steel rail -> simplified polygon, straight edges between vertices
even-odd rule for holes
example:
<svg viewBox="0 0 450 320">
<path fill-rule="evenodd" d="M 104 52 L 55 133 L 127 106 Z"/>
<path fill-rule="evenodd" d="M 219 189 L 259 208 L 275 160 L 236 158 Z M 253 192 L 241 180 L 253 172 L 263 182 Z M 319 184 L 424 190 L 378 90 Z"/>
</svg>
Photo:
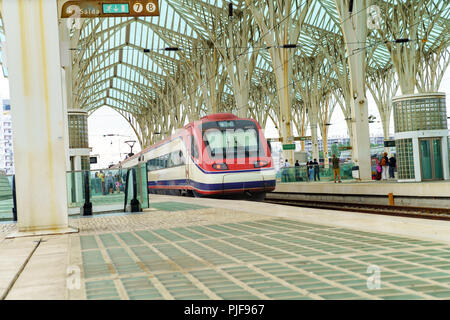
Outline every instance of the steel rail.
<svg viewBox="0 0 450 320">
<path fill-rule="evenodd" d="M 450 209 L 442 208 L 417 207 L 405 206 L 396 206 L 369 204 L 351 203 L 339 202 L 308 200 L 284 199 L 265 199 L 264 202 L 268 203 L 292 206 L 334 210 L 355 212 L 393 216 L 417 218 L 425 219 L 444 220 L 450 221 Z"/>
</svg>

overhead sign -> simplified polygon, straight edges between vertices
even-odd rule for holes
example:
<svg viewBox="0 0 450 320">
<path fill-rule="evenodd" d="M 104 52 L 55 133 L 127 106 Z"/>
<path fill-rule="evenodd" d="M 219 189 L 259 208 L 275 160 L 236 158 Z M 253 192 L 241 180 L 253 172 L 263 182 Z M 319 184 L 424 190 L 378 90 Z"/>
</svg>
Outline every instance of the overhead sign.
<svg viewBox="0 0 450 320">
<path fill-rule="evenodd" d="M 159 16 L 159 11 L 158 0 L 99 0 L 95 1 L 89 0 L 77 0 L 75 1 L 68 1 L 63 4 L 61 12 L 61 18 L 85 18 L 108 17 L 127 17 L 150 16 Z"/>
<path fill-rule="evenodd" d="M 285 150 L 295 150 L 295 144 L 283 144 L 282 149 Z"/>
<path fill-rule="evenodd" d="M 385 140 L 384 143 L 384 147 L 395 147 L 395 140 Z"/>
<path fill-rule="evenodd" d="M 339 150 L 351 150 L 352 148 L 352 146 L 341 146 L 340 145 Z"/>
<path fill-rule="evenodd" d="M 103 3 L 102 6 L 102 10 L 104 14 L 116 14 L 114 13 L 121 14 L 126 14 L 130 13 L 129 6 L 129 4 L 127 3 Z"/>
<path fill-rule="evenodd" d="M 311 136 L 303 136 L 299 137 L 295 137 L 295 141 L 302 141 L 311 140 Z"/>
<path fill-rule="evenodd" d="M 299 137 L 289 137 L 291 138 L 287 140 L 289 141 L 304 141 L 313 139 L 310 137 L 312 136 L 301 136 Z M 282 140 L 282 138 L 269 138 L 266 140 L 276 142 L 281 142 Z"/>
</svg>

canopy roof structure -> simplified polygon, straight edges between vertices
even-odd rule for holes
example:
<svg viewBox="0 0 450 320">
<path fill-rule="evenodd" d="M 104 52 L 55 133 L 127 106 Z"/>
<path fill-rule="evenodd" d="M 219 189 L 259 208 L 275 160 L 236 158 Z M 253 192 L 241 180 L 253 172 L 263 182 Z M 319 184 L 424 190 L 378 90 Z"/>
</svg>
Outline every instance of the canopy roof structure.
<svg viewBox="0 0 450 320">
<path fill-rule="evenodd" d="M 116 109 L 129 121 L 138 135 L 142 147 L 154 142 L 153 132 L 167 125 L 167 133 L 193 119 L 209 112 L 218 111 L 240 112 L 236 88 L 244 88 L 242 82 L 247 81 L 248 96 L 244 96 L 244 114 L 257 117 L 263 123 L 269 117 L 276 123 L 280 121 L 275 97 L 279 92 L 274 84 L 276 69 L 283 67 L 273 61 L 268 44 L 272 41 L 272 47 L 289 49 L 292 67 L 299 70 L 307 64 L 319 63 L 317 85 L 327 93 L 343 90 L 341 78 L 348 73 L 346 44 L 342 29 L 342 22 L 335 0 L 228 0 L 159 0 L 160 17 L 100 18 L 82 19 L 81 28 L 73 27 L 64 39 L 70 43 L 72 97 L 68 97 L 72 107 L 92 112 L 105 105 Z M 424 56 L 433 56 L 444 71 L 448 63 L 450 39 L 450 3 L 437 0 L 377 0 L 368 2 L 364 9 L 375 27 L 368 29 L 366 42 L 358 44 L 360 50 L 366 50 L 367 74 L 371 74 L 396 68 L 393 58 L 397 54 L 406 54 L 408 47 L 424 53 L 413 57 L 416 66 Z M 308 109 L 308 102 L 302 94 L 302 88 L 309 88 L 311 80 L 294 71 L 291 79 L 293 95 L 292 103 L 293 113 L 302 113 L 302 108 Z M 294 28 L 299 25 L 299 33 L 284 34 L 284 42 L 280 43 L 272 34 L 286 32 L 291 26 L 284 26 L 287 20 Z M 241 73 L 249 79 L 236 84 L 232 75 Z M 261 21 L 268 22 L 269 30 L 261 30 Z M 66 28 L 66 20 L 61 20 L 61 27 Z M 307 110 L 301 123 L 306 124 Z M 408 8 L 421 16 L 411 15 Z"/>
</svg>

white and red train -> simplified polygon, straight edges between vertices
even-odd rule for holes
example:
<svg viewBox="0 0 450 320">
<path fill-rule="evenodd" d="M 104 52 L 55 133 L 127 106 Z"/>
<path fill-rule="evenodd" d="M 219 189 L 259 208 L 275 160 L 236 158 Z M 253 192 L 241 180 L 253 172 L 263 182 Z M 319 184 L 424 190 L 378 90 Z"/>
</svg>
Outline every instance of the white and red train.
<svg viewBox="0 0 450 320">
<path fill-rule="evenodd" d="M 209 115 L 186 125 L 171 136 L 145 149 L 120 163 L 121 168 L 127 168 L 146 163 L 147 168 L 149 193 L 168 194 L 177 195 L 192 194 L 196 196 L 241 195 L 255 199 L 263 199 L 265 194 L 275 189 L 276 179 L 270 147 L 266 140 L 259 124 L 255 120 L 239 118 L 232 114 L 221 113 Z"/>
</svg>

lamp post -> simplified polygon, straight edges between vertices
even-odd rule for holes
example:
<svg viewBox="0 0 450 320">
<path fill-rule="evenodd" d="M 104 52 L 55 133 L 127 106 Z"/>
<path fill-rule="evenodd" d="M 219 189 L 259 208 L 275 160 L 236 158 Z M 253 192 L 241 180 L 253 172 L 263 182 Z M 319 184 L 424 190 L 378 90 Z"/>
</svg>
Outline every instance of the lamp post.
<svg viewBox="0 0 450 320">
<path fill-rule="evenodd" d="M 131 150 L 130 149 L 130 153 L 128 153 L 128 157 L 130 157 L 134 155 L 133 151 L 132 151 L 134 144 L 135 146 L 136 141 L 134 140 L 129 140 L 125 141 L 126 145 L 127 143 L 128 145 L 129 146 Z"/>
<path fill-rule="evenodd" d="M 119 144 L 118 142 L 119 150 L 119 162 L 121 159 L 121 149 L 120 145 L 121 145 L 120 141 L 120 137 L 132 138 L 130 137 L 132 136 L 126 135 L 114 134 L 110 133 L 112 134 L 104 134 L 103 137 L 119 137 Z M 112 145 L 112 140 L 111 143 Z"/>
</svg>

